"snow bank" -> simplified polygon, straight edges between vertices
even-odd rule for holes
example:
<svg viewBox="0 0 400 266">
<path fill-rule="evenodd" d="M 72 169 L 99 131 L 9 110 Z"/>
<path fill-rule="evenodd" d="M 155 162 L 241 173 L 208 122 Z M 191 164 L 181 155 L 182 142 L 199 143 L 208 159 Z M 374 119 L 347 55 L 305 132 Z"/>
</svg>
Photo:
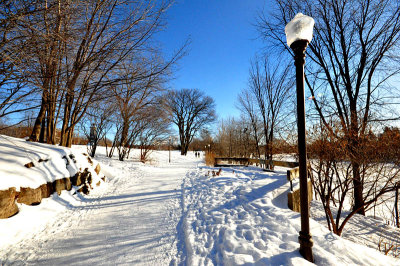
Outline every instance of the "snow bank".
<svg viewBox="0 0 400 266">
<path fill-rule="evenodd" d="M 22 139 L 0 135 L 0 190 L 14 187 L 18 190 L 27 187 L 36 188 L 43 184 L 60 179 L 71 177 L 77 173 L 86 170 L 91 174 L 92 184 L 93 189 L 99 181 L 103 184 L 97 191 L 93 197 L 99 196 L 106 186 L 100 180 L 104 175 L 103 170 L 97 175 L 95 168 L 98 164 L 98 162 L 83 155 L 85 146 L 74 149 L 44 144 L 28 142 Z M 48 198 L 41 199 L 41 203 L 36 206 L 30 206 L 16 202 L 19 210 L 18 214 L 6 219 L 0 219 L 0 250 L 5 251 L 12 246 L 17 251 L 19 246 L 27 255 L 33 250 L 23 250 L 26 237 L 35 238 L 35 235 L 50 235 L 54 232 L 63 228 L 68 228 L 79 223 L 81 217 L 87 210 L 81 211 L 78 215 L 74 216 L 76 208 L 82 205 L 88 204 L 84 197 L 80 193 L 76 193 L 77 187 L 73 187 L 71 191 L 63 190 L 60 195 L 54 193 Z M 3 265 L 1 260 L 8 257 L 0 252 L 0 264 Z M 30 168 L 25 167 L 24 165 L 33 161 L 34 166 Z"/>
<path fill-rule="evenodd" d="M 287 207 L 287 193 L 289 189 L 286 179 L 286 169 L 276 167 L 277 173 L 268 173 L 254 167 L 230 168 L 222 168 L 222 175 L 214 177 L 207 176 L 209 168 L 204 167 L 186 176 L 184 187 L 185 193 L 184 197 L 187 242 L 191 248 L 186 255 L 193 265 L 241 265 L 245 264 L 266 265 L 312 265 L 299 255 L 298 233 L 300 229 L 300 214 L 290 211 Z M 339 237 L 330 232 L 322 225 L 311 219 L 310 224 L 314 242 L 313 248 L 316 265 L 399 265 L 400 261 L 382 254 L 376 250 L 357 244 Z"/>
<path fill-rule="evenodd" d="M 91 171 L 93 177 L 98 183 L 99 176 L 94 172 L 95 162 L 90 163 L 86 157 L 81 153 L 74 153 L 68 148 L 45 144 L 29 142 L 21 139 L 0 135 L 0 190 L 4 190 L 14 186 L 19 191 L 21 187 L 25 187 L 36 188 L 43 184 L 67 177 L 72 177 L 78 172 L 82 171 L 87 168 Z M 25 165 L 33 162 L 33 167 L 27 168 Z"/>
</svg>

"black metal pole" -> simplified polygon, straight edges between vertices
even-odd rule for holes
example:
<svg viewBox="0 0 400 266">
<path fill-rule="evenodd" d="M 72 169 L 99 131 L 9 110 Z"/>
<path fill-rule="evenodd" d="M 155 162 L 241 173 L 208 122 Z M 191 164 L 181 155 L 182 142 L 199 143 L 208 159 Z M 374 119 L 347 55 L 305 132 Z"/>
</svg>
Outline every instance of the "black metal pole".
<svg viewBox="0 0 400 266">
<path fill-rule="evenodd" d="M 169 146 L 168 144 L 169 152 L 169 163 L 171 163 L 171 139 L 169 139 Z"/>
<path fill-rule="evenodd" d="M 400 183 L 396 183 L 395 192 L 395 204 L 394 208 L 395 210 L 395 215 L 396 225 L 399 229 L 400 228 L 399 211 L 398 203 L 399 199 L 399 193 Z"/>
<path fill-rule="evenodd" d="M 307 173 L 307 161 L 306 140 L 305 117 L 304 79 L 304 74 L 305 52 L 308 44 L 308 40 L 297 40 L 291 46 L 291 48 L 294 52 L 295 57 L 296 75 L 297 108 L 298 143 L 299 161 L 300 195 L 301 228 L 299 234 L 300 252 L 303 257 L 310 262 L 314 262 L 312 250 L 313 242 L 310 232 L 309 221 L 309 205 L 308 196 Z"/>
</svg>

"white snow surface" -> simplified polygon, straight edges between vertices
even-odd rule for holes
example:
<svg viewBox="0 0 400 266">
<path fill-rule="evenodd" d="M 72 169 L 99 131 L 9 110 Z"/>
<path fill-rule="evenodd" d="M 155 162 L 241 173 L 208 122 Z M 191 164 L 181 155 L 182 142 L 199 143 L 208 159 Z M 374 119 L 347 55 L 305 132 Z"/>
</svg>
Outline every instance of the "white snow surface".
<svg viewBox="0 0 400 266">
<path fill-rule="evenodd" d="M 132 159 L 122 162 L 104 157 L 104 149 L 99 149 L 99 154 L 96 158 L 101 164 L 106 181 L 86 195 L 66 190 L 59 196 L 55 194 L 37 206 L 20 205 L 20 213 L 11 218 L 0 220 L 0 265 L 218 265 L 312 265 L 299 255 L 298 232 L 300 228 L 300 215 L 289 210 L 286 202 L 289 186 L 286 180 L 286 168 L 276 167 L 275 173 L 265 172 L 256 167 L 223 168 L 220 176 L 212 176 L 211 171 L 216 169 L 207 167 L 191 153 L 187 156 L 180 156 L 177 151 L 172 151 L 172 163 L 168 164 L 168 151 L 155 151 L 149 164 L 142 164 L 136 160 L 139 151 L 133 151 Z M 311 219 L 310 223 L 314 242 L 313 251 L 316 265 L 400 265 L 400 260 L 382 254 L 376 250 L 339 237 L 328 231 L 324 224 Z M 67 150 L 77 154 L 85 151 L 85 147 L 79 146 Z"/>
<path fill-rule="evenodd" d="M 38 143 L 29 142 L 23 139 L 14 138 L 2 135 L 0 135 L 0 190 L 4 190 L 14 186 L 19 191 L 21 187 L 25 187 L 36 188 L 45 183 L 66 177 L 73 177 L 77 172 L 90 167 L 89 162 L 81 152 L 74 153 L 69 149 L 64 147 Z M 28 168 L 24 165 L 32 162 L 35 167 Z M 92 172 L 93 176 L 97 177 L 96 173 Z M 75 161 L 70 157 L 73 154 Z"/>
</svg>

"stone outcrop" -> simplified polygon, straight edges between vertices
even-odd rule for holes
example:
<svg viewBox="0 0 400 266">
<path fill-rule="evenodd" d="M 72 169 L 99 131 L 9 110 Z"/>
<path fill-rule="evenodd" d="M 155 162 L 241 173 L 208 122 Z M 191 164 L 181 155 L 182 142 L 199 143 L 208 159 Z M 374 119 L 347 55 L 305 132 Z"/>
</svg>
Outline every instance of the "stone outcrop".
<svg viewBox="0 0 400 266">
<path fill-rule="evenodd" d="M 70 191 L 72 188 L 72 184 L 70 180 L 70 178 L 64 178 L 65 185 L 65 189 L 68 191 Z"/>
<path fill-rule="evenodd" d="M 58 179 L 53 182 L 54 191 L 59 195 L 61 194 L 62 190 L 65 190 L 66 188 L 65 180 L 64 178 L 62 179 Z"/>
<path fill-rule="evenodd" d="M 85 182 L 82 182 L 82 174 L 83 173 L 79 172 L 72 177 L 70 179 L 73 185 L 78 186 L 82 185 Z"/>
<path fill-rule="evenodd" d="M 45 184 L 43 184 L 40 186 L 41 190 L 42 198 L 47 198 L 54 193 L 53 183 L 49 182 Z"/>
<path fill-rule="evenodd" d="M 99 174 L 101 169 L 100 167 L 100 163 L 99 165 L 98 163 L 94 170 L 96 173 L 97 174 Z"/>
<path fill-rule="evenodd" d="M 18 192 L 17 202 L 19 203 L 23 203 L 27 205 L 37 205 L 41 203 L 42 197 L 42 192 L 41 187 L 36 188 L 34 189 L 27 187 L 21 187 L 20 190 L 19 194 Z"/>
<path fill-rule="evenodd" d="M 79 172 L 69 179 L 69 177 L 56 180 L 42 185 L 35 189 L 22 187 L 20 188 L 20 192 L 17 192 L 15 188 L 10 188 L 6 190 L 0 191 L 0 219 L 11 217 L 19 212 L 16 202 L 31 205 L 35 205 L 40 204 L 42 199 L 50 197 L 55 191 L 59 196 L 63 190 L 71 190 L 73 186 L 81 186 L 78 191 L 88 195 L 90 189 L 93 189 L 92 184 L 92 174 L 87 168 L 83 172 Z M 97 165 L 95 169 L 96 173 L 100 174 L 100 165 Z M 103 182 L 106 178 L 102 178 Z M 95 185 L 99 185 L 100 181 Z"/>
<path fill-rule="evenodd" d="M 12 216 L 18 213 L 18 208 L 15 201 L 16 198 L 18 193 L 17 193 L 15 188 L 13 187 L 6 190 L 0 191 L 0 218 L 7 218 Z"/>
</svg>

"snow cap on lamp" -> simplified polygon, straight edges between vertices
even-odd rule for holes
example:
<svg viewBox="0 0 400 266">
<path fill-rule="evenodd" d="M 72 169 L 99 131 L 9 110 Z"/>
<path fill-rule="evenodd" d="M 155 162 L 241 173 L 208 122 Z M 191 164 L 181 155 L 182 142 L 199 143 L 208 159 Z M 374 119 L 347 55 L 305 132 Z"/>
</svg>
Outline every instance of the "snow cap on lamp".
<svg viewBox="0 0 400 266">
<path fill-rule="evenodd" d="M 285 32 L 288 46 L 290 47 L 291 46 L 293 42 L 300 40 L 306 40 L 310 42 L 313 36 L 313 32 L 314 20 L 312 17 L 298 13 L 286 26 L 285 28 Z"/>
</svg>

